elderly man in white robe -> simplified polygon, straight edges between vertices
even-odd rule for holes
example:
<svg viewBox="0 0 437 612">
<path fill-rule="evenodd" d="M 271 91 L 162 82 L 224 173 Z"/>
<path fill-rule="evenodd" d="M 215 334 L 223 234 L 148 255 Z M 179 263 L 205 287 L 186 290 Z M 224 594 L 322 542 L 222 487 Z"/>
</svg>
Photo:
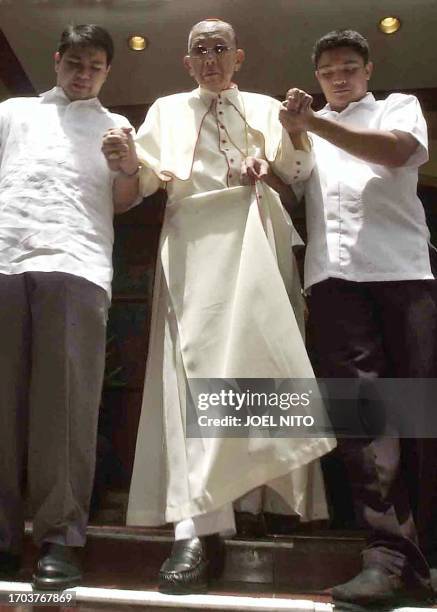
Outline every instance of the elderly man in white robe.
<svg viewBox="0 0 437 612">
<path fill-rule="evenodd" d="M 285 197 L 290 183 L 307 179 L 313 167 L 311 146 L 305 133 L 286 133 L 278 119 L 280 102 L 267 96 L 239 91 L 232 79 L 243 63 L 244 51 L 238 48 L 233 26 L 214 18 L 197 23 L 190 32 L 185 68 L 200 86 L 194 91 L 161 98 L 152 105 L 134 143 L 128 130 L 112 130 L 106 134 L 102 149 L 112 169 L 138 175 L 139 190 L 145 197 L 165 184 L 168 197 L 157 262 L 148 361 L 128 511 L 128 524 L 149 526 L 175 522 L 175 545 L 160 571 L 159 586 L 163 592 L 182 593 L 206 590 L 211 568 L 206 550 L 216 534 L 234 534 L 235 528 L 232 502 L 255 488 L 268 483 L 281 494 L 296 512 L 305 516 L 307 499 L 313 497 L 315 488 L 322 492 L 320 506 L 324 505 L 323 488 L 317 459 L 334 447 L 334 441 L 324 438 L 260 439 L 221 437 L 188 438 L 187 434 L 186 393 L 192 378 L 314 378 L 301 334 L 302 298 L 291 246 L 299 239 L 276 191 Z M 296 98 L 297 113 L 308 101 Z"/>
</svg>

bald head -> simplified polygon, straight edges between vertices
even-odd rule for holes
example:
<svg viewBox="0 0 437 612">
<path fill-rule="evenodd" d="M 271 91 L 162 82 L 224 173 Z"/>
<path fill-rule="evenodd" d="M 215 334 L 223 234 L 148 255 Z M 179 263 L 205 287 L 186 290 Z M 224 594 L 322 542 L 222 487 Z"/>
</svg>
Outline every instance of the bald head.
<svg viewBox="0 0 437 612">
<path fill-rule="evenodd" d="M 236 34 L 232 25 L 224 21 L 217 19 L 207 19 L 199 22 L 192 27 L 189 34 L 188 43 L 188 52 L 191 48 L 193 39 L 196 37 L 208 36 L 212 34 L 226 32 L 230 37 L 234 45 L 237 46 Z"/>
<path fill-rule="evenodd" d="M 206 19 L 194 25 L 190 32 L 188 43 L 188 53 L 184 58 L 184 66 L 199 86 L 217 93 L 231 87 L 234 73 L 240 70 L 245 56 L 244 51 L 238 48 L 234 29 L 230 24 L 218 19 Z"/>
</svg>

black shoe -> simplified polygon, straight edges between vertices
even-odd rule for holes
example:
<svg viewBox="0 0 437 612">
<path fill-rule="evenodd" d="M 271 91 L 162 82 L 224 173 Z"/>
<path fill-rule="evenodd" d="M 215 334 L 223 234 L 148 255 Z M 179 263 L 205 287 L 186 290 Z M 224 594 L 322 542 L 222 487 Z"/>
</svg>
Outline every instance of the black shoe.
<svg viewBox="0 0 437 612">
<path fill-rule="evenodd" d="M 0 551 L 0 580 L 9 580 L 15 578 L 19 571 L 21 567 L 21 556 L 7 551 Z"/>
<path fill-rule="evenodd" d="M 33 576 L 33 587 L 40 590 L 63 590 L 78 585 L 82 580 L 82 571 L 74 548 L 53 543 L 45 543 L 42 547 L 36 570 Z"/>
<path fill-rule="evenodd" d="M 170 594 L 180 594 L 203 593 L 207 591 L 209 579 L 218 576 L 223 570 L 224 549 L 223 543 L 217 534 L 206 537 L 175 541 L 170 556 L 163 564 L 159 573 L 159 592 Z"/>
<path fill-rule="evenodd" d="M 393 575 L 377 567 L 364 569 L 350 581 L 332 589 L 332 597 L 337 611 L 372 609 L 380 611 L 385 610 L 390 610 L 395 607 L 410 605 L 429 605 L 433 599 L 431 589 L 421 585 L 413 587 L 407 586 L 400 576 Z"/>
</svg>

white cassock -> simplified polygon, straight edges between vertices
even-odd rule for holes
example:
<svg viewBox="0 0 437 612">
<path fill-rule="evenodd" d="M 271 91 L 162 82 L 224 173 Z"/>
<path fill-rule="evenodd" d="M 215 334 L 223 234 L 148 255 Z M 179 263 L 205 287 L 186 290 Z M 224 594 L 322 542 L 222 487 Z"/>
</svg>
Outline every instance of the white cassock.
<svg viewBox="0 0 437 612">
<path fill-rule="evenodd" d="M 193 378 L 314 378 L 299 327 L 302 323 L 302 296 L 291 246 L 300 240 L 276 193 L 264 184 L 241 186 L 240 163 L 247 156 L 263 157 L 270 162 L 275 172 L 287 183 L 308 178 L 313 162 L 311 153 L 296 151 L 278 120 L 279 102 L 264 95 L 240 92 L 235 86 L 218 95 L 202 89 L 158 99 L 151 107 L 137 138 L 137 151 L 143 166 L 140 181 L 144 195 L 154 192 L 164 179 L 167 183 L 168 200 L 162 230 L 155 279 L 151 330 L 142 408 L 128 508 L 128 524 L 153 526 L 214 512 L 266 482 L 280 493 L 292 511 L 307 520 L 327 516 L 324 490 L 317 458 L 334 448 L 335 440 L 325 438 L 186 438 L 186 382 Z"/>
</svg>

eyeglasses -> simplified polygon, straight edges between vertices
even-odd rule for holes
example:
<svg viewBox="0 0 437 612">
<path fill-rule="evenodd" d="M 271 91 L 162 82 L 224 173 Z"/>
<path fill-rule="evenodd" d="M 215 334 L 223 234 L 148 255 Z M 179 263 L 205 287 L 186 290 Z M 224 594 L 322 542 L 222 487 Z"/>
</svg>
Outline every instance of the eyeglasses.
<svg viewBox="0 0 437 612">
<path fill-rule="evenodd" d="M 213 47 L 209 48 L 205 46 L 201 45 L 194 46 L 190 50 L 189 55 L 194 58 L 205 59 L 210 52 L 214 54 L 217 57 L 221 56 L 228 52 L 228 51 L 233 50 L 232 48 L 222 44 L 217 44 Z"/>
</svg>

